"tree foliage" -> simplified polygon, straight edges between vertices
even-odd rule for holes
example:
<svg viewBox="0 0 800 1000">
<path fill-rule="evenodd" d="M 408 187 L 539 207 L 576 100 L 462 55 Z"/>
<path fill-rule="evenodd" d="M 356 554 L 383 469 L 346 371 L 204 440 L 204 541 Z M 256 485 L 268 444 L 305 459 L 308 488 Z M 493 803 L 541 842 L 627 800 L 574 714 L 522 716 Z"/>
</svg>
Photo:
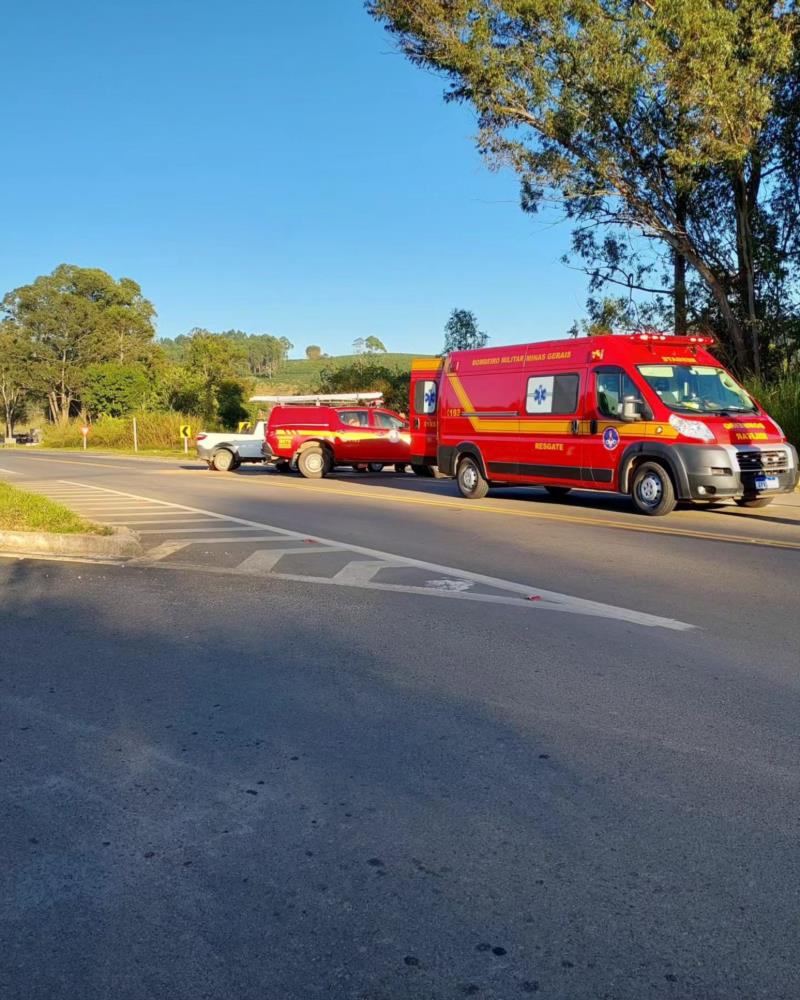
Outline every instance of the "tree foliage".
<svg viewBox="0 0 800 1000">
<path fill-rule="evenodd" d="M 409 395 L 410 372 L 398 370 L 379 363 L 373 358 L 366 356 L 336 368 L 327 368 L 322 370 L 314 392 L 327 394 L 334 393 L 379 391 L 383 393 L 385 405 L 390 408 L 402 412 L 407 411 Z"/>
<path fill-rule="evenodd" d="M 444 327 L 445 335 L 443 354 L 458 350 L 470 350 L 485 347 L 488 342 L 488 335 L 479 330 L 477 319 L 471 311 L 463 309 L 454 309 Z"/>
<path fill-rule="evenodd" d="M 30 379 L 28 352 L 25 342 L 16 324 L 9 320 L 0 322 L 0 405 L 2 409 L 6 437 L 13 436 L 16 423 L 24 419 L 31 394 L 29 389 Z"/>
<path fill-rule="evenodd" d="M 90 365 L 86 369 L 81 397 L 81 401 L 90 417 L 105 416 L 121 417 L 143 407 L 152 393 L 152 383 L 147 371 L 141 364 L 126 364 L 116 360 Z"/>
<path fill-rule="evenodd" d="M 794 1 L 771 3 L 762 0 L 452 0 L 371 0 L 366 7 L 395 34 L 404 53 L 416 63 L 443 72 L 450 80 L 447 99 L 468 102 L 477 110 L 480 149 L 495 165 L 510 165 L 521 177 L 523 207 L 534 212 L 548 199 L 557 199 L 579 226 L 620 229 L 660 244 L 673 268 L 670 293 L 677 327 L 686 324 L 687 273 L 718 316 L 720 328 L 740 369 L 757 369 L 768 339 L 759 298 L 758 273 L 773 262 L 758 259 L 759 231 L 777 221 L 776 201 L 796 199 L 797 186 L 787 188 L 771 171 L 781 172 L 783 128 L 790 116 L 782 101 L 795 107 L 792 70 L 798 26 Z M 613 259 L 607 275 L 618 279 Z"/>
<path fill-rule="evenodd" d="M 65 422 L 78 403 L 89 366 L 95 362 L 116 359 L 121 363 L 145 360 L 152 351 L 154 307 L 142 295 L 140 287 L 131 279 L 123 278 L 118 281 L 100 269 L 78 267 L 64 264 L 58 267 L 49 275 L 39 277 L 33 282 L 9 292 L 3 299 L 2 308 L 5 318 L 13 323 L 18 334 L 25 345 L 27 377 L 30 389 L 46 398 L 52 419 Z"/>
<path fill-rule="evenodd" d="M 306 357 L 310 360 L 318 360 L 322 355 L 322 350 L 320 346 L 316 345 L 308 345 L 305 350 Z"/>
<path fill-rule="evenodd" d="M 371 354 L 386 353 L 387 349 L 381 340 L 375 336 L 372 335 L 364 339 L 364 348 L 367 353 Z"/>
</svg>

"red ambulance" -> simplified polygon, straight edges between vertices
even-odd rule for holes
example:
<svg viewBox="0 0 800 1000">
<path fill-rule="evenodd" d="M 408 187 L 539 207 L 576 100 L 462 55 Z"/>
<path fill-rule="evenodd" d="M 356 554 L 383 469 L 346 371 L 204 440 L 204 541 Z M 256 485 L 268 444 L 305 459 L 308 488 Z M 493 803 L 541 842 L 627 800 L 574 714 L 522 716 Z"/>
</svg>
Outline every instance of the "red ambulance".
<svg viewBox="0 0 800 1000">
<path fill-rule="evenodd" d="M 575 488 L 630 494 L 636 510 L 649 515 L 669 514 L 678 500 L 712 501 L 730 497 L 744 507 L 764 507 L 775 495 L 793 491 L 798 481 L 798 454 L 777 425 L 708 351 L 712 337 L 644 334 L 612 335 L 451 353 L 445 358 L 413 361 L 410 406 L 412 463 L 434 465 L 456 480 L 464 498 L 483 498 L 491 486 L 543 485 L 551 495 L 563 496 Z"/>
</svg>

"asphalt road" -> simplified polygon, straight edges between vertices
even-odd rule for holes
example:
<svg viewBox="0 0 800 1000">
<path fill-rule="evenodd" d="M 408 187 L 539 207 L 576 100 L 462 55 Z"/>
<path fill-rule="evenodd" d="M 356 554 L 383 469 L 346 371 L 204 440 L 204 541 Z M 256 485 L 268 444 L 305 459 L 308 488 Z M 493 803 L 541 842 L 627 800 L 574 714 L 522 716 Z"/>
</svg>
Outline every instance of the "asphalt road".
<svg viewBox="0 0 800 1000">
<path fill-rule="evenodd" d="M 342 476 L 314 484 L 253 467 L 228 476 L 168 463 L 17 452 L 0 454 L 0 477 L 54 496 L 92 516 L 141 530 L 148 554 L 129 566 L 0 558 L 0 996 L 30 1000 L 339 1000 L 443 1000 L 449 998 L 796 1000 L 800 993 L 799 714 L 800 508 L 790 500 L 758 511 L 685 509 L 655 523 L 632 514 L 623 501 L 583 494 L 557 504 L 537 491 L 501 491 L 474 505 L 458 498 L 452 484 L 392 476 Z"/>
</svg>

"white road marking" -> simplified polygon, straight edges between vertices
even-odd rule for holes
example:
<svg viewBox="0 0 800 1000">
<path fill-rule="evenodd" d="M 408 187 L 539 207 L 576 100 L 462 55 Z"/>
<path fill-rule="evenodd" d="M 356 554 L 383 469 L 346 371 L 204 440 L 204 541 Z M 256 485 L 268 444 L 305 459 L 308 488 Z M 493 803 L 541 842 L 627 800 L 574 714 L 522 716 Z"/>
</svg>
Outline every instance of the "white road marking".
<svg viewBox="0 0 800 1000">
<path fill-rule="evenodd" d="M 335 582 L 341 584 L 362 585 L 370 583 L 379 571 L 390 568 L 402 568 L 405 564 L 400 562 L 392 563 L 382 560 L 363 560 L 351 562 L 332 577 Z"/>
<path fill-rule="evenodd" d="M 149 550 L 146 557 L 148 562 L 156 562 L 169 556 L 189 546 L 193 542 L 189 541 L 166 541 Z"/>
<path fill-rule="evenodd" d="M 137 517 L 132 518 L 126 518 L 122 523 L 123 526 L 131 526 L 135 525 L 150 526 L 161 524 L 177 525 L 184 524 L 206 524 L 205 530 L 210 530 L 213 525 L 207 518 L 182 518 L 178 517 L 168 520 L 160 518 L 143 520 Z M 113 523 L 106 520 L 105 518 L 104 523 Z"/>
<path fill-rule="evenodd" d="M 10 475 L 20 475 L 23 474 L 16 471 L 4 468 L 0 468 L 0 473 L 2 473 Z"/>
<path fill-rule="evenodd" d="M 470 581 L 451 580 L 444 579 L 442 580 L 430 580 L 426 582 L 426 587 L 437 590 L 448 591 L 462 591 L 470 589 L 473 585 Z"/>
<path fill-rule="evenodd" d="M 308 535 L 255 521 L 168 501 L 152 501 L 149 497 L 101 487 L 90 487 L 103 493 L 146 502 L 155 502 L 166 508 L 206 515 L 218 521 L 224 521 L 306 543 L 312 541 L 329 548 L 345 549 L 383 564 L 384 568 L 411 567 L 444 577 L 452 577 L 503 592 L 509 596 L 459 591 L 453 591 L 386 583 L 372 579 L 363 584 L 355 584 L 333 578 L 271 573 L 272 578 L 344 586 L 363 586 L 367 588 L 409 593 L 418 593 L 443 598 L 511 604 L 521 607 L 554 610 L 622 621 L 647 627 L 657 627 L 680 631 L 692 630 L 695 626 L 681 621 L 584 599 L 457 568 L 442 565 L 317 536 Z M 60 486 L 83 488 L 85 484 L 62 480 Z M 169 563 L 169 567 L 186 568 L 192 564 Z M 154 563 L 164 568 L 168 567 L 163 563 Z M 214 530 L 226 530 L 217 525 Z M 229 573 L 237 570 L 223 569 Z"/>
<path fill-rule="evenodd" d="M 345 547 L 341 546 L 336 549 L 312 549 L 308 546 L 302 547 L 288 547 L 277 549 L 257 550 L 237 566 L 237 572 L 262 574 L 269 573 L 276 564 L 286 555 L 317 555 L 322 551 L 342 551 Z"/>
<path fill-rule="evenodd" d="M 210 530 L 210 526 L 200 528 L 180 528 L 172 529 L 168 527 L 159 529 L 143 529 L 137 528 L 136 530 L 139 535 L 172 533 L 173 534 L 202 533 Z M 240 532 L 252 530 L 251 528 L 240 526 L 222 526 L 214 525 L 213 530 L 217 532 Z M 170 524 L 176 522 L 169 522 Z"/>
<path fill-rule="evenodd" d="M 262 544 L 267 544 L 276 541 L 285 542 L 285 538 L 277 538 L 271 537 L 266 532 L 261 535 L 227 537 L 207 537 L 193 538 L 186 541 L 184 545 L 215 544 L 229 544 L 234 543 L 238 545 L 243 543 L 258 542 Z M 138 562 L 146 562 L 150 551 L 155 551 L 155 549 L 149 549 L 144 555 L 136 560 Z M 326 551 L 318 548 L 312 551 Z M 136 532 L 140 534 L 143 532 Z"/>
</svg>

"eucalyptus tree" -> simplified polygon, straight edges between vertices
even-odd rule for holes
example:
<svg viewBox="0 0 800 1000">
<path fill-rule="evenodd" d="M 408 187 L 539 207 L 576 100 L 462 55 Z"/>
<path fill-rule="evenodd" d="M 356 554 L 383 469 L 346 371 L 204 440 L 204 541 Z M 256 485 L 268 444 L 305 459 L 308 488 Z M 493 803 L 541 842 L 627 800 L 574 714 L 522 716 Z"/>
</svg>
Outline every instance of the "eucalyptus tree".
<svg viewBox="0 0 800 1000">
<path fill-rule="evenodd" d="M 533 212 L 549 199 L 557 199 L 579 228 L 596 227 L 654 241 L 667 251 L 672 272 L 662 292 L 671 292 L 676 328 L 687 324 L 687 282 L 696 278 L 712 302 L 738 368 L 758 371 L 763 333 L 759 320 L 756 247 L 760 196 L 775 155 L 769 134 L 776 104 L 792 66 L 798 21 L 793 0 L 432 0 L 369 0 L 366 6 L 395 35 L 402 51 L 416 64 L 442 72 L 450 80 L 445 99 L 470 103 L 478 114 L 478 147 L 494 165 L 510 165 L 521 178 L 523 207 Z M 616 270 L 620 260 L 641 265 L 620 243 L 603 275 L 647 290 L 646 273 Z M 592 243 L 582 245 L 591 256 Z"/>
</svg>

